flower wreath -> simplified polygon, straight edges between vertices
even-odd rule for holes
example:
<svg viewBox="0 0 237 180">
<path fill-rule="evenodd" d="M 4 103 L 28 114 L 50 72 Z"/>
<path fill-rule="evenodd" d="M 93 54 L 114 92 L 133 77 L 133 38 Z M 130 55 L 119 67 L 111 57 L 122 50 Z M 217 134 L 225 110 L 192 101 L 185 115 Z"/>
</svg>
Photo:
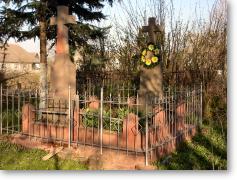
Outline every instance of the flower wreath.
<svg viewBox="0 0 237 180">
<path fill-rule="evenodd" d="M 141 62 L 145 68 L 150 68 L 154 67 L 159 64 L 160 59 L 159 61 L 160 50 L 157 45 L 156 45 L 152 43 L 148 43 L 147 47 L 142 50 L 141 57 Z"/>
</svg>

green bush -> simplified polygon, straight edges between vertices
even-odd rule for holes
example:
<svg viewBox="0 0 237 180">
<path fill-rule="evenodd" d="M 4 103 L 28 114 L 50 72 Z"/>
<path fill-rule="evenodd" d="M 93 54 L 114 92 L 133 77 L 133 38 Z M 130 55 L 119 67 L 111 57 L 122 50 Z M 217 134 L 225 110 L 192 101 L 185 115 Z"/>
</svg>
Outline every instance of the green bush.
<svg viewBox="0 0 237 180">
<path fill-rule="evenodd" d="M 122 121 L 128 114 L 128 109 L 124 108 L 114 108 L 112 111 L 104 109 L 103 112 L 103 129 L 114 131 L 122 131 Z M 87 108 L 86 110 L 85 108 L 85 114 L 83 115 L 82 122 L 85 127 L 90 127 L 99 128 L 100 118 L 100 110 L 91 109 Z"/>
</svg>

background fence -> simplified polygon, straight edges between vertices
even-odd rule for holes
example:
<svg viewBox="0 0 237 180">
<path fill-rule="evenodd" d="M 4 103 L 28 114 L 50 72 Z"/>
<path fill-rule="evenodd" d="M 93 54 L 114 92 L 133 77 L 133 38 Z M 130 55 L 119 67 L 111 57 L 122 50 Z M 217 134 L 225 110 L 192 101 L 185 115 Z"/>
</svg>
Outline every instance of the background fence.
<svg viewBox="0 0 237 180">
<path fill-rule="evenodd" d="M 140 103 L 140 99 L 145 97 L 139 97 L 138 92 L 135 87 L 127 87 L 123 86 L 115 87 L 91 87 L 90 92 L 85 91 L 74 98 L 71 97 L 70 92 L 67 100 L 57 99 L 49 96 L 43 106 L 38 91 L 19 91 L 1 87 L 0 98 L 0 130 L 1 134 L 11 134 L 20 133 L 28 136 L 69 145 L 78 145 L 91 146 L 99 148 L 102 154 L 104 149 L 110 149 L 129 154 L 145 156 L 146 164 L 151 160 L 173 151 L 178 143 L 188 137 L 191 137 L 195 132 L 196 128 L 202 121 L 202 86 L 198 86 L 186 89 L 167 88 L 164 92 L 164 97 L 146 96 L 144 104 Z"/>
</svg>

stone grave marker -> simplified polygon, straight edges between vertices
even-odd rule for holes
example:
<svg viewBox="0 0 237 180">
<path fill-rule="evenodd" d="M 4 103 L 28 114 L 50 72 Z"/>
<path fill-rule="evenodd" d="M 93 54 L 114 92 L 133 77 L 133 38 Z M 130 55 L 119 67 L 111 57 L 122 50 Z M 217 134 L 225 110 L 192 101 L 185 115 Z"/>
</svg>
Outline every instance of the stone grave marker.
<svg viewBox="0 0 237 180">
<path fill-rule="evenodd" d="M 143 103 L 144 103 L 145 97 L 147 95 L 163 97 L 163 93 L 162 84 L 163 80 L 162 73 L 161 65 L 160 64 L 156 66 L 148 69 L 142 66 L 141 68 L 140 79 L 140 85 L 139 92 L 140 102 Z M 154 44 L 157 44 L 158 34 L 162 32 L 162 30 L 161 26 L 157 25 L 156 22 L 156 18 L 152 17 L 150 17 L 148 21 L 148 26 L 143 26 L 141 30 L 142 33 L 148 33 L 149 41 L 150 42 Z"/>
<path fill-rule="evenodd" d="M 57 97 L 64 99 L 68 98 L 69 85 L 71 89 L 72 98 L 74 94 L 75 96 L 76 90 L 76 68 L 74 64 L 70 61 L 69 53 L 68 34 L 68 28 L 65 24 L 76 24 L 76 22 L 74 16 L 70 15 L 69 14 L 69 7 L 67 6 L 57 6 L 57 17 L 51 17 L 50 21 L 50 25 L 57 25 L 57 30 L 56 51 L 55 60 L 52 65 L 51 68 L 51 75 L 50 79 L 52 88 L 52 92 L 56 98 Z"/>
</svg>

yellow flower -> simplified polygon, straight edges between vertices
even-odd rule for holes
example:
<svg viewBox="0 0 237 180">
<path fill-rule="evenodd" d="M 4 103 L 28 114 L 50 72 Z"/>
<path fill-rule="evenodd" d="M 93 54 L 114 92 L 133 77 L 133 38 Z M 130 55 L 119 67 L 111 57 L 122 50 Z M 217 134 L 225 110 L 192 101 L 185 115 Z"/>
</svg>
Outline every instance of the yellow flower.
<svg viewBox="0 0 237 180">
<path fill-rule="evenodd" d="M 145 64 L 149 66 L 150 64 L 151 66 L 151 59 L 146 59 L 146 60 Z"/>
<path fill-rule="evenodd" d="M 159 53 L 159 49 L 158 48 L 154 50 L 155 55 L 158 55 Z"/>
<path fill-rule="evenodd" d="M 152 62 L 154 63 L 158 62 L 158 57 L 154 56 L 153 58 L 152 56 Z"/>
<path fill-rule="evenodd" d="M 145 62 L 145 56 L 141 56 L 141 61 L 144 62 Z"/>
<path fill-rule="evenodd" d="M 147 52 L 146 50 L 143 50 L 142 53 L 143 56 L 145 56 Z"/>
<path fill-rule="evenodd" d="M 153 49 L 154 51 L 154 45 L 150 44 L 148 47 L 148 49 L 152 51 Z"/>
</svg>

